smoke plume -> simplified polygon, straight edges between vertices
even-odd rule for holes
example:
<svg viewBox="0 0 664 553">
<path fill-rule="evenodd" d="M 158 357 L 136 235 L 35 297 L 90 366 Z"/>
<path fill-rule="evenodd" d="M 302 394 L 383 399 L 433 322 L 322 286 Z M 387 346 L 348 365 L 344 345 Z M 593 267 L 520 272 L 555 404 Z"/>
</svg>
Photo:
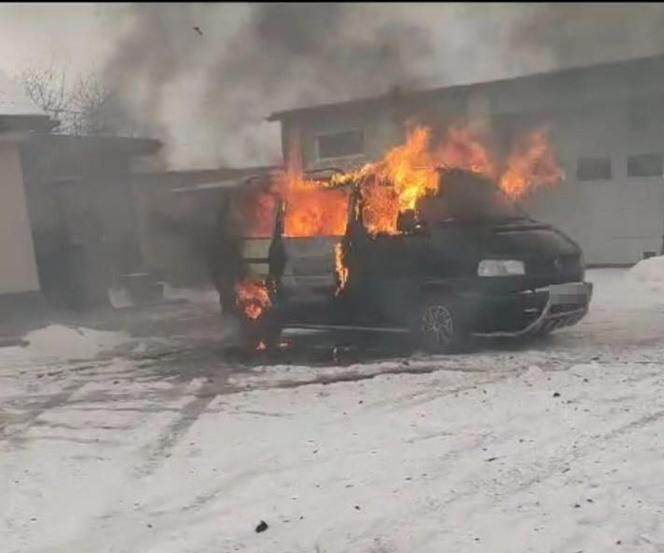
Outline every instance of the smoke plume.
<svg viewBox="0 0 664 553">
<path fill-rule="evenodd" d="M 434 86 L 499 78 L 569 66 L 649 54 L 662 50 L 659 25 L 664 19 L 664 7 L 657 5 L 605 5 L 583 4 L 536 5 L 456 4 L 408 4 L 142 4 L 131 8 L 130 23 L 104 70 L 105 81 L 118 92 L 127 115 L 146 133 L 155 134 L 164 140 L 173 165 L 185 166 L 276 162 L 280 155 L 278 125 L 265 123 L 265 117 L 274 110 L 384 93 L 397 84 L 401 88 Z"/>
</svg>

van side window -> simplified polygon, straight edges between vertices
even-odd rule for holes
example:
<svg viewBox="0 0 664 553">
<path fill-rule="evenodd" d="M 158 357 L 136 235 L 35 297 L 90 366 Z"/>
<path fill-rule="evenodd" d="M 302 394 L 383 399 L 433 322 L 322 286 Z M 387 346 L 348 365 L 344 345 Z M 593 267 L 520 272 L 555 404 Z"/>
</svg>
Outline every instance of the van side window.
<svg viewBox="0 0 664 553">
<path fill-rule="evenodd" d="M 609 157 L 584 157 L 578 159 L 576 175 L 578 181 L 603 180 L 609 180 L 612 176 L 611 161 Z"/>
<path fill-rule="evenodd" d="M 648 154 L 632 155 L 627 158 L 627 176 L 632 177 L 642 177 L 663 176 L 663 158 L 661 154 L 653 153 Z"/>
</svg>

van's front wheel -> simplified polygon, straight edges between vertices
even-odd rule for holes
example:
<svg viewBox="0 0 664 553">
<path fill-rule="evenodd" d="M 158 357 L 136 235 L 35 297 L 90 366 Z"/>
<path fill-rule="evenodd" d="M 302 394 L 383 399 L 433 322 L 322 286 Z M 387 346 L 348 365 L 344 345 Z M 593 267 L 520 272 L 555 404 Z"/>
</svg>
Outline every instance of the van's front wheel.
<svg viewBox="0 0 664 553">
<path fill-rule="evenodd" d="M 454 353 L 460 351 L 466 340 L 467 334 L 458 303 L 453 297 L 441 294 L 436 294 L 425 299 L 422 303 L 415 318 L 413 331 L 418 345 L 428 352 L 433 353 Z"/>
</svg>

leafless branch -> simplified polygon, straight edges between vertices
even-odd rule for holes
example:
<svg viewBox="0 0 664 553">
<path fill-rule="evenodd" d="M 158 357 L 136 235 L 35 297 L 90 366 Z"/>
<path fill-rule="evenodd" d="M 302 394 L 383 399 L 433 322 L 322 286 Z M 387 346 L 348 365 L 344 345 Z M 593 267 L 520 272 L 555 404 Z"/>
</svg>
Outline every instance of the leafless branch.
<svg viewBox="0 0 664 553">
<path fill-rule="evenodd" d="M 79 74 L 71 85 L 65 70 L 58 70 L 52 67 L 29 67 L 19 77 L 29 98 L 60 124 L 53 131 L 64 134 L 83 135 L 104 135 L 133 134 L 132 130 L 124 121 L 115 95 L 99 78 L 95 72 Z"/>
</svg>

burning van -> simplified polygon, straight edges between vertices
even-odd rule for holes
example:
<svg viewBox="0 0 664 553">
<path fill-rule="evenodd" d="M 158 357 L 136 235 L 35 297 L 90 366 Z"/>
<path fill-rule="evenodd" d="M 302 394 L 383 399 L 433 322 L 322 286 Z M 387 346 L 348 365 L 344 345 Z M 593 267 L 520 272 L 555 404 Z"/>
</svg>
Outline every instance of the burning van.
<svg viewBox="0 0 664 553">
<path fill-rule="evenodd" d="M 474 169 L 404 163 L 403 152 L 395 150 L 396 155 L 382 164 L 373 164 L 349 174 L 332 170 L 306 175 L 281 175 L 281 183 L 256 195 L 251 205 L 260 207 L 260 232 L 249 231 L 244 250 L 244 265 L 253 268 L 236 287 L 236 304 L 242 307 L 246 325 L 260 349 L 273 346 L 282 328 L 337 329 L 409 333 L 419 346 L 431 352 L 451 352 L 459 349 L 471 335 L 510 336 L 542 335 L 576 323 L 586 315 L 593 289 L 584 279 L 584 263 L 579 245 L 555 228 L 535 221 L 522 211 L 495 179 Z"/>
</svg>

